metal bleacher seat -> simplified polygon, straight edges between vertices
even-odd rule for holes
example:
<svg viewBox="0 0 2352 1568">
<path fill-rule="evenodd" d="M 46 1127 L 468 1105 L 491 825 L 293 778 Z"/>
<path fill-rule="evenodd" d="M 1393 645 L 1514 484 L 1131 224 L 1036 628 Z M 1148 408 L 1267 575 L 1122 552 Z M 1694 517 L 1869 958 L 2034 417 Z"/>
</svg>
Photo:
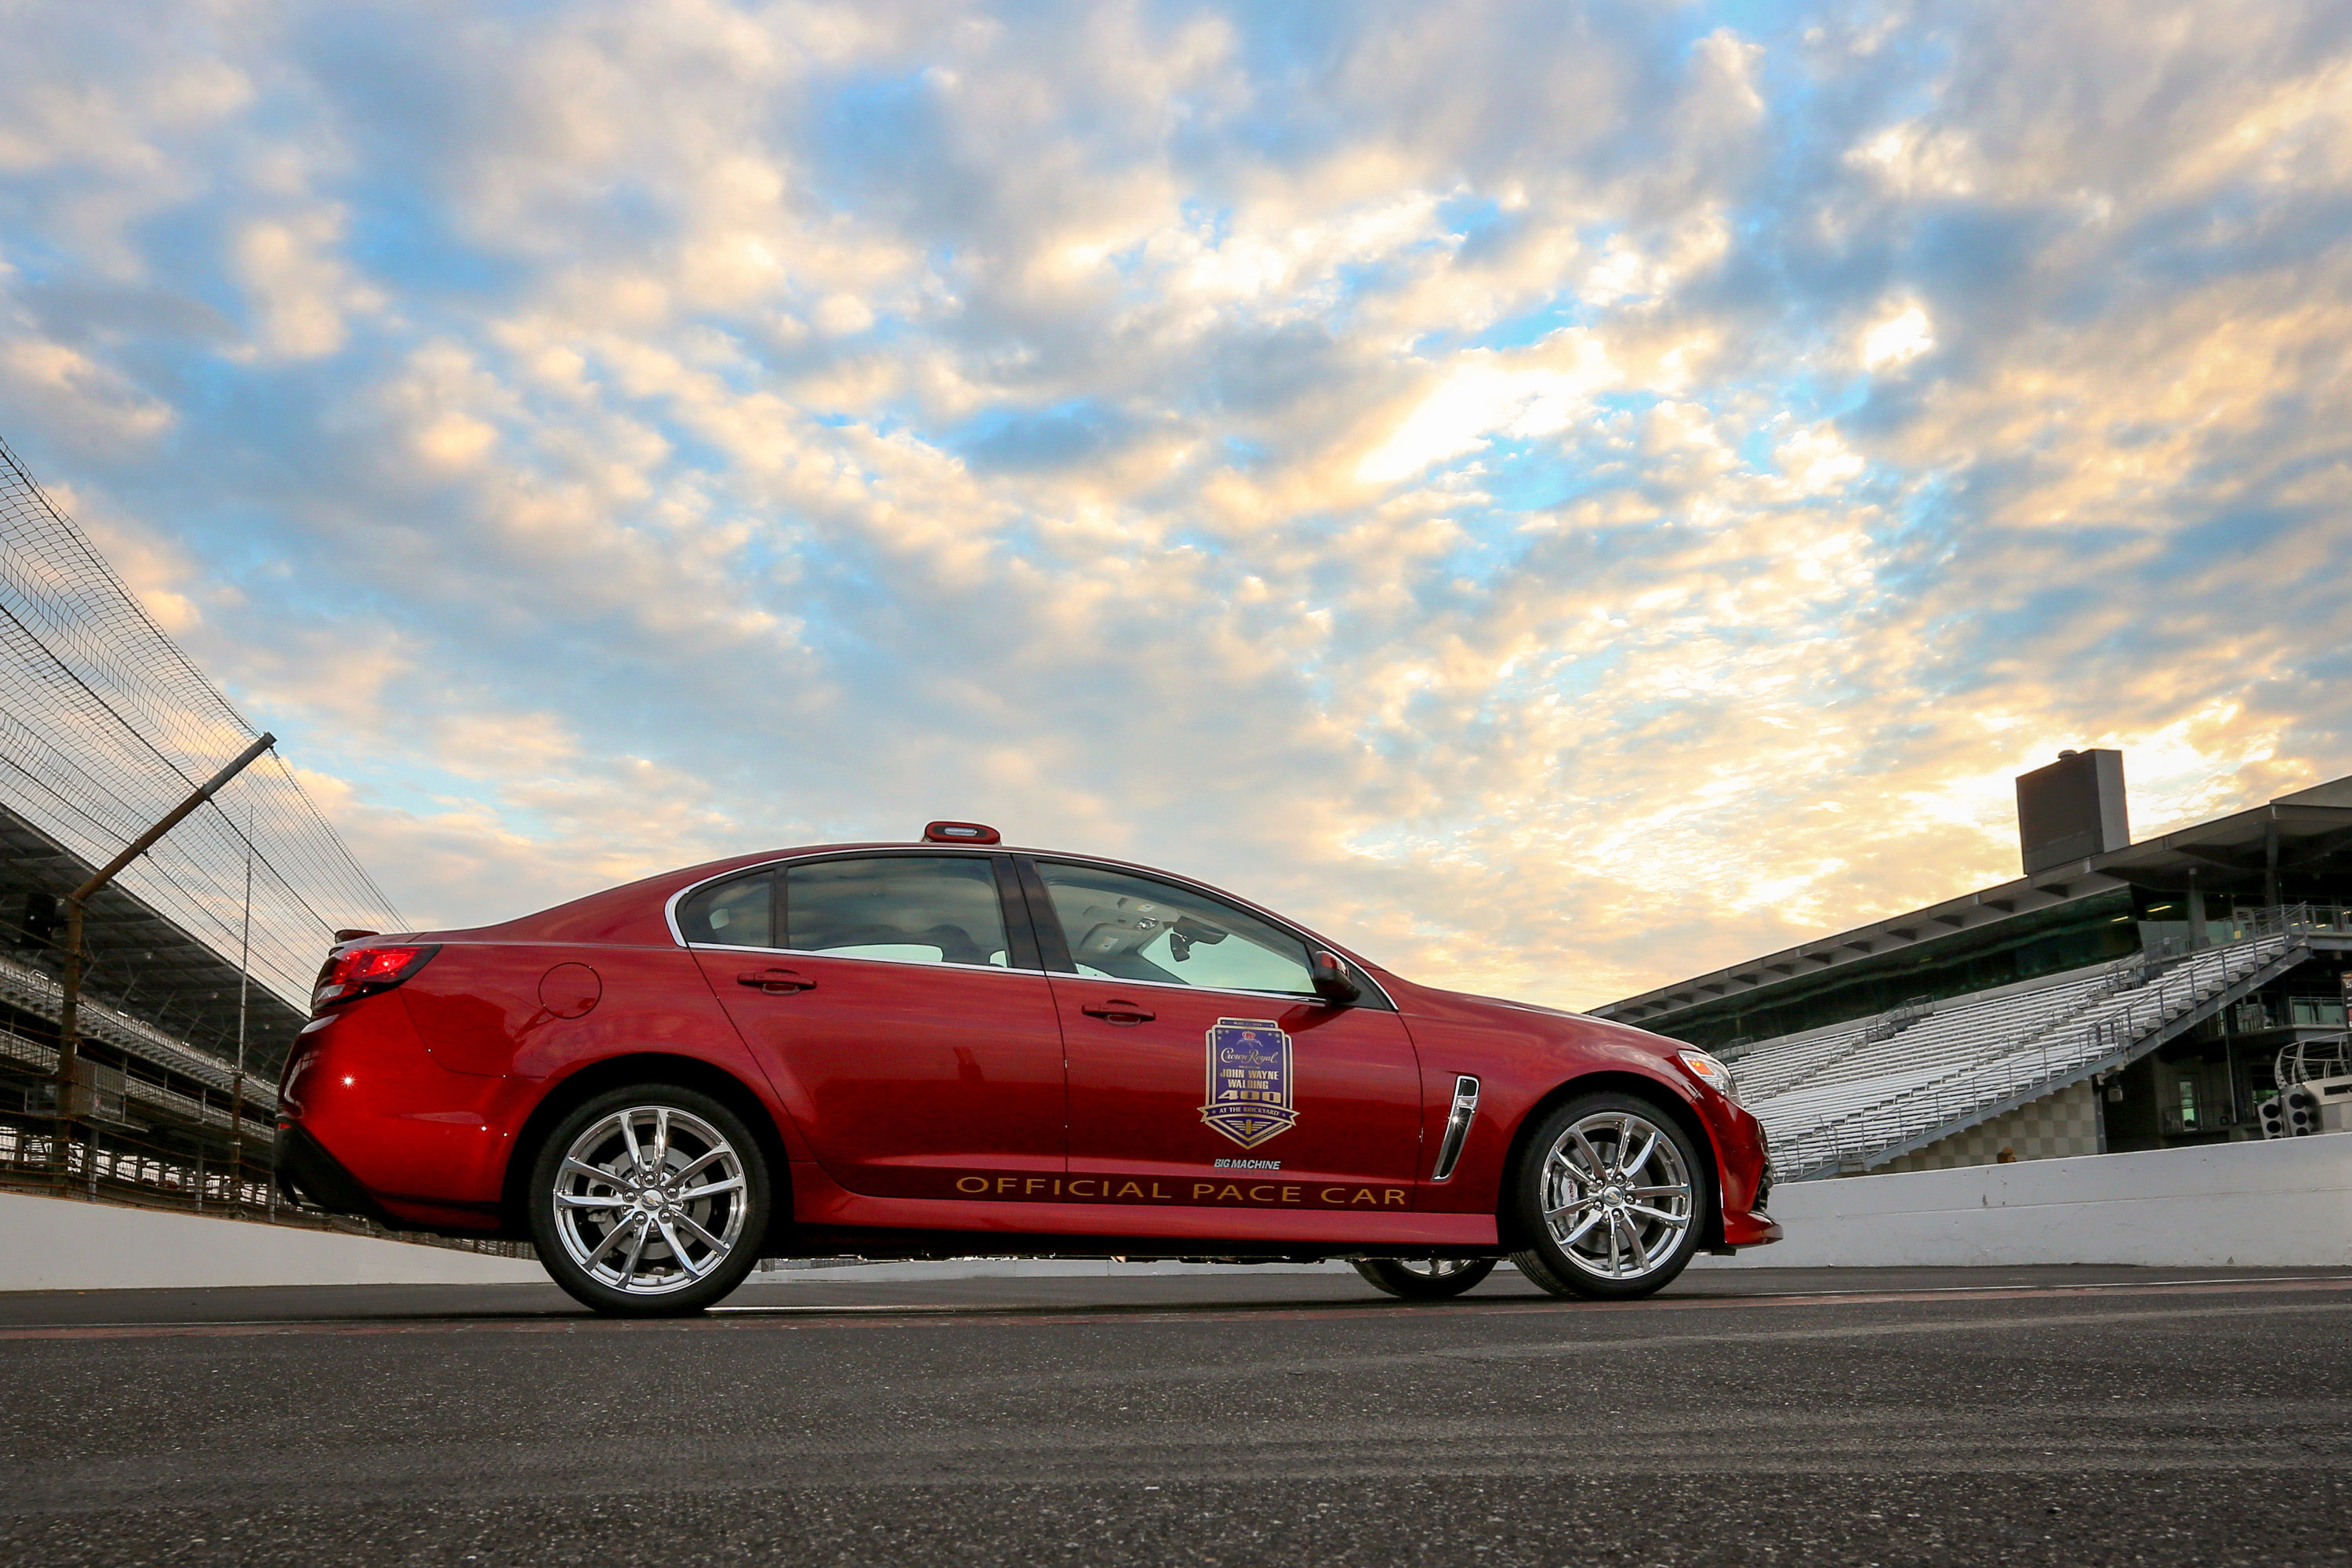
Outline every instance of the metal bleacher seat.
<svg viewBox="0 0 2352 1568">
<path fill-rule="evenodd" d="M 1799 1178 L 1869 1162 L 1971 1125 L 2033 1093 L 2053 1091 L 2149 1036 L 2259 969 L 2287 940 L 2273 936 L 2208 949 L 2158 972 L 2137 958 L 2062 973 L 2036 984 L 1950 998 L 1906 1026 L 1886 1027 L 1885 1019 L 1867 1019 L 1750 1045 L 1737 1061 L 1743 1097 L 1772 1137 L 1775 1163 L 1785 1178 Z"/>
</svg>

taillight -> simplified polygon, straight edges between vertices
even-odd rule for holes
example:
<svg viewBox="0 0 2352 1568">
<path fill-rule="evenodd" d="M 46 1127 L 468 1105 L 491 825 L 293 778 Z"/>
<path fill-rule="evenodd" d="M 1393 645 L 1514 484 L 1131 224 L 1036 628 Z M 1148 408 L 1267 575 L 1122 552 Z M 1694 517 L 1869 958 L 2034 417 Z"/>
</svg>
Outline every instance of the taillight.
<svg viewBox="0 0 2352 1568">
<path fill-rule="evenodd" d="M 314 1010 L 342 1003 L 356 997 L 391 988 L 416 973 L 438 950 L 437 945 L 361 945 L 340 950 L 331 954 L 319 977 L 313 997 Z"/>
</svg>

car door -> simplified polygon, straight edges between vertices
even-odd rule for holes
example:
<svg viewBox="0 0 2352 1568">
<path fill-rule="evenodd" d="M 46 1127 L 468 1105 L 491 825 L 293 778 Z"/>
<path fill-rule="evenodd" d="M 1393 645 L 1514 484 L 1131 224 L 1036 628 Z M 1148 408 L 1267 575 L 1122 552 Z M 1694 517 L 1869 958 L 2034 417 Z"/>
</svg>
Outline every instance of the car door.
<svg viewBox="0 0 2352 1568">
<path fill-rule="evenodd" d="M 823 858 L 761 869 L 698 889 L 678 904 L 678 927 L 735 1023 L 805 1122 L 803 1130 L 825 1172 L 849 1190 L 886 1197 L 974 1198 L 1013 1175 L 1060 1176 L 1066 1133 L 1062 1048 L 1054 1002 L 1004 857 L 950 853 L 870 853 Z"/>
<path fill-rule="evenodd" d="M 1020 862 L 1062 1024 L 1069 1093 L 1069 1195 L 1084 1200 L 1231 1207 L 1399 1211 L 1410 1208 L 1420 1150 L 1420 1081 L 1415 1054 L 1401 1018 L 1369 984 L 1360 1005 L 1331 1005 L 1313 994 L 1304 939 L 1229 902 L 1181 884 L 1084 862 L 1024 858 Z"/>
</svg>

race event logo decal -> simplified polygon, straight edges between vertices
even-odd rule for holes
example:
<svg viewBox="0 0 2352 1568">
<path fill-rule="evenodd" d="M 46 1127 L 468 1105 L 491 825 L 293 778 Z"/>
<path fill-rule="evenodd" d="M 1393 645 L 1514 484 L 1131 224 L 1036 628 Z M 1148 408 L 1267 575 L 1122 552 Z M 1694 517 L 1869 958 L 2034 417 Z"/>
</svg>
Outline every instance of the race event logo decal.
<svg viewBox="0 0 2352 1568">
<path fill-rule="evenodd" d="M 1292 1105 L 1292 1040 L 1274 1022 L 1223 1018 L 1207 1031 L 1207 1103 L 1200 1109 L 1204 1123 L 1246 1149 L 1290 1130 L 1298 1118 Z"/>
</svg>

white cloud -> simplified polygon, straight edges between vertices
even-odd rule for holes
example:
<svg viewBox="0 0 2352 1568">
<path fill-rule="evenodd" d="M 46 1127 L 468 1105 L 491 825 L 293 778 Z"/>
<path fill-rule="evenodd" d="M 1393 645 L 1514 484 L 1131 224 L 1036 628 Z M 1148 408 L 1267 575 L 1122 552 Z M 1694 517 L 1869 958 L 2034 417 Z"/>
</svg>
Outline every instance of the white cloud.
<svg viewBox="0 0 2352 1568">
<path fill-rule="evenodd" d="M 2149 814 L 2189 813 L 2352 762 L 2341 521 L 2352 266 L 2331 223 L 2347 184 L 2343 41 L 2269 7 L 2192 5 L 2148 24 L 1985 3 L 1815 24 L 1815 37 L 1697 11 L 1504 4 L 1472 11 L 951 7 L 585 1 L 516 13 L 199 6 L 170 38 L 102 13 L 20 37 L 0 119 L 0 199 L 8 203 L 0 381 L 13 440 L 106 517 L 111 550 L 211 668 L 282 732 L 378 875 L 436 921 L 488 919 L 698 855 L 981 816 L 1022 839 L 1135 855 L 1230 881 L 1433 980 L 1586 1004 L 2007 871 L 2003 781 L 2055 744 L 2124 743 Z"/>
<path fill-rule="evenodd" d="M 1862 337 L 1861 353 L 1864 365 L 1874 369 L 1904 363 L 1931 350 L 1937 346 L 1929 319 L 1924 309 L 1914 304 L 1885 319 L 1869 328 Z"/>
<path fill-rule="evenodd" d="M 268 353 L 298 359 L 335 353 L 345 342 L 347 310 L 372 308 L 381 301 L 376 290 L 357 282 L 335 253 L 344 227 L 345 214 L 332 206 L 318 207 L 295 215 L 255 219 L 241 226 L 233 244 L 233 268 L 258 318 L 257 343 Z"/>
<path fill-rule="evenodd" d="M 1491 436 L 1521 438 L 1555 435 L 1567 427 L 1587 406 L 1591 395 L 1612 382 L 1616 374 L 1599 342 L 1579 332 L 1537 356 L 1521 359 L 1479 354 L 1463 356 L 1358 466 L 1358 476 L 1372 483 L 1384 483 L 1413 476 L 1432 465 L 1474 451 Z"/>
</svg>

